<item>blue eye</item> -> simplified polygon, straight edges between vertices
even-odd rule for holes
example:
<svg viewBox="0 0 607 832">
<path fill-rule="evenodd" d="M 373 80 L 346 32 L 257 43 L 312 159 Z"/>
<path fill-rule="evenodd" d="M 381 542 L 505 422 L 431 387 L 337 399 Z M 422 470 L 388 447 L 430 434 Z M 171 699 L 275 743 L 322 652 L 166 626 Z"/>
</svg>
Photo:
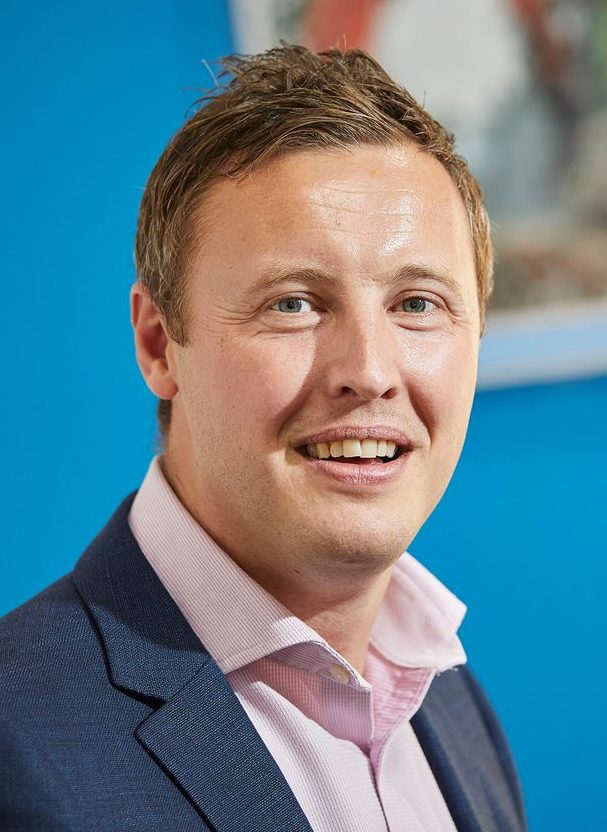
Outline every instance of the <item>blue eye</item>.
<svg viewBox="0 0 607 832">
<path fill-rule="evenodd" d="M 310 302 L 304 299 L 296 297 L 288 297 L 280 300 L 273 304 L 273 308 L 280 312 L 291 314 L 296 314 L 302 312 L 307 312 L 312 310 L 312 306 Z"/>
<path fill-rule="evenodd" d="M 419 297 L 414 297 L 403 300 L 401 303 L 403 311 L 418 314 L 430 311 L 435 305 L 434 303 L 426 299 Z"/>
</svg>

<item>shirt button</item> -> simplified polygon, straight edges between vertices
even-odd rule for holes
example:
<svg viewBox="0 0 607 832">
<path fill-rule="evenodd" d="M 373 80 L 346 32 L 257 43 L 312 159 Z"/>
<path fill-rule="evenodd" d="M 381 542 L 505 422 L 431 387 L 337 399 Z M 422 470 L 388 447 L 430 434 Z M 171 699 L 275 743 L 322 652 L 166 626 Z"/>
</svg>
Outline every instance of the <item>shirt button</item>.
<svg viewBox="0 0 607 832">
<path fill-rule="evenodd" d="M 332 679 L 336 681 L 341 684 L 347 684 L 350 680 L 350 674 L 348 670 L 340 664 L 336 663 L 328 667 L 328 672 Z"/>
</svg>

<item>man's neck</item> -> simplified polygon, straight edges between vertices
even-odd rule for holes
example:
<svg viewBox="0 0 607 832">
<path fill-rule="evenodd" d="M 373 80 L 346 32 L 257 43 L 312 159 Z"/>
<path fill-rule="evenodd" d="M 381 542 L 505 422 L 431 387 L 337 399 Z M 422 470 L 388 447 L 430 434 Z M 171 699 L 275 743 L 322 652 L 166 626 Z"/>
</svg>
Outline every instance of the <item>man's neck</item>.
<svg viewBox="0 0 607 832">
<path fill-rule="evenodd" d="M 324 585 L 322 592 L 315 593 L 310 581 L 306 585 L 306 594 L 302 593 L 301 585 L 290 587 L 280 583 L 252 575 L 261 585 L 294 614 L 321 636 L 331 647 L 341 655 L 363 676 L 368 647 L 373 627 L 390 580 L 391 568 L 372 579 L 367 579 L 356 587 L 351 587 L 347 593 L 341 587 L 330 593 Z"/>
</svg>

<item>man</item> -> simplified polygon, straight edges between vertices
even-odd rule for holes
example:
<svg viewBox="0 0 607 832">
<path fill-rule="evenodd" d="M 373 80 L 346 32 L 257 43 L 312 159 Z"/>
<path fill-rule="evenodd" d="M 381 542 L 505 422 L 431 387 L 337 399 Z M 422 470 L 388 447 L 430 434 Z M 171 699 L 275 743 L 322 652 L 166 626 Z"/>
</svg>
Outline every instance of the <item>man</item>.
<svg viewBox="0 0 607 832">
<path fill-rule="evenodd" d="M 136 245 L 138 279 L 131 294 L 137 358 L 146 383 L 157 396 L 165 451 L 154 460 L 140 490 L 124 502 L 69 575 L 5 619 L 0 630 L 2 657 L 0 815 L 6 829 L 34 830 L 344 830 L 479 830 L 524 830 L 520 793 L 507 745 L 492 711 L 467 668 L 457 632 L 465 607 L 404 551 L 443 494 L 463 446 L 475 385 L 478 347 L 492 281 L 489 227 L 479 189 L 448 134 L 364 52 L 315 53 L 287 45 L 258 56 L 227 61 L 234 80 L 183 126 L 158 161 L 143 196 Z"/>
</svg>

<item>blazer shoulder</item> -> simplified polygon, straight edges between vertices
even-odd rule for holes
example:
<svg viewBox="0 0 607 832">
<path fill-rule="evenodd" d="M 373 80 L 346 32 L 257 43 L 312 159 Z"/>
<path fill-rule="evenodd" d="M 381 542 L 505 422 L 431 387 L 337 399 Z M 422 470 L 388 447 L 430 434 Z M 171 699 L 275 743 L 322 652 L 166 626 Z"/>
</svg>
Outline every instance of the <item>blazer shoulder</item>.
<svg viewBox="0 0 607 832">
<path fill-rule="evenodd" d="M 83 661 L 83 653 L 90 651 L 93 633 L 86 612 L 75 588 L 70 573 L 0 619 L 0 702 L 14 694 L 27 695 L 28 690 L 43 688 L 51 683 L 54 677 L 63 678 L 71 669 L 70 665 Z"/>
<path fill-rule="evenodd" d="M 38 689 L 57 690 L 71 680 L 82 688 L 93 659 L 103 655 L 96 629 L 88 608 L 77 585 L 78 570 L 85 564 L 91 573 L 93 583 L 101 581 L 107 570 L 106 552 L 115 546 L 115 541 L 128 533 L 128 512 L 136 492 L 125 499 L 78 560 L 73 570 L 0 619 L 0 702 L 17 690 L 22 694 Z"/>
<path fill-rule="evenodd" d="M 52 627 L 72 618 L 75 608 L 81 606 L 72 579 L 71 571 L 28 600 L 0 618 L 0 643 L 3 649 L 0 655 L 3 665 L 7 659 L 16 654 L 12 651 L 20 646 L 24 648 L 35 648 L 37 639 L 30 643 L 30 636 L 36 636 L 46 632 L 50 634 Z"/>
<path fill-rule="evenodd" d="M 84 609 L 76 592 L 70 575 L 65 576 L 5 616 L 0 619 L 0 817 L 10 828 L 31 832 L 38 830 L 85 830 L 78 797 L 56 756 L 56 747 L 60 741 L 54 704 L 61 700 L 67 686 L 66 680 L 82 678 L 82 669 L 90 658 L 91 632 Z M 54 733 L 54 741 L 50 742 L 45 734 L 49 730 Z"/>
<path fill-rule="evenodd" d="M 460 671 L 462 681 L 464 682 L 480 713 L 510 787 L 518 813 L 523 823 L 525 823 L 525 811 L 520 780 L 509 743 L 497 715 L 475 675 L 466 666 Z"/>
<path fill-rule="evenodd" d="M 431 686 L 422 709 L 435 727 L 441 726 L 441 736 L 447 743 L 449 755 L 458 760 L 462 769 L 467 769 L 469 778 L 480 777 L 483 781 L 480 790 L 488 794 L 493 793 L 494 807 L 499 803 L 504 807 L 513 806 L 518 822 L 516 828 L 523 830 L 527 829 L 522 791 L 517 771 L 507 738 L 494 710 L 475 675 L 466 664 L 440 674 Z M 431 745 L 428 751 L 439 758 L 444 752 Z M 420 712 L 420 721 L 423 732 L 424 718 Z"/>
</svg>

